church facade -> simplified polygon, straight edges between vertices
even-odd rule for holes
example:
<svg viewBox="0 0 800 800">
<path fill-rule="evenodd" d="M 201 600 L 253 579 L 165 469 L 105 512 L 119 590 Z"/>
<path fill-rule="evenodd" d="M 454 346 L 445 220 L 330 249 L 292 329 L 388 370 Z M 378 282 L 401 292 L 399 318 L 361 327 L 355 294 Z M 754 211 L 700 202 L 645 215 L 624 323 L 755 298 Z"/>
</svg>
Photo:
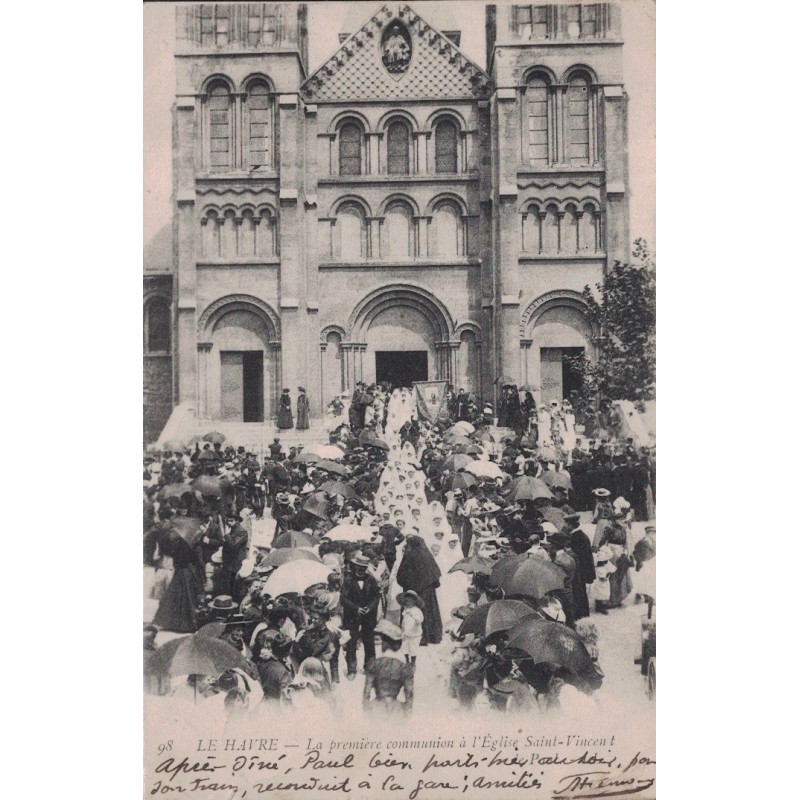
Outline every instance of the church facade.
<svg viewBox="0 0 800 800">
<path fill-rule="evenodd" d="M 361 381 L 408 385 L 417 380 L 443 380 L 492 400 L 501 374 L 534 388 L 538 400 L 560 399 L 576 382 L 563 356 L 593 350 L 594 334 L 584 312 L 582 288 L 598 283 L 608 266 L 629 256 L 626 102 L 623 80 L 620 9 L 612 4 L 486 6 L 486 71 L 461 52 L 459 27 L 450 19 L 429 19 L 407 4 L 354 5 L 339 36 L 340 48 L 313 73 L 308 74 L 308 16 L 305 4 L 182 5 L 177 8 L 176 97 L 173 113 L 173 223 L 170 262 L 145 274 L 145 434 L 154 440 L 172 408 L 198 419 L 271 424 L 282 387 L 306 387 L 313 417 L 321 417 L 330 399 Z"/>
</svg>

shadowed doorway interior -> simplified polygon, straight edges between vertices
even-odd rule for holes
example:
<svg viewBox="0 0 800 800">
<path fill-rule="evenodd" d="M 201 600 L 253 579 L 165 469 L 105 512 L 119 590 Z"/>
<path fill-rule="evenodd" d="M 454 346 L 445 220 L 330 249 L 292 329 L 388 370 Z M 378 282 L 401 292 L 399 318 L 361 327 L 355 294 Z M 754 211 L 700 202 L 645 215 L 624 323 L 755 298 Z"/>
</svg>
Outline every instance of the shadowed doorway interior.
<svg viewBox="0 0 800 800">
<path fill-rule="evenodd" d="M 411 387 L 415 381 L 428 381 L 428 353 L 424 351 L 377 351 L 375 355 L 376 363 L 376 383 L 387 382 L 392 388 L 403 387 Z"/>
<path fill-rule="evenodd" d="M 224 352 L 220 353 L 221 363 L 222 410 L 223 419 L 251 422 L 264 422 L 263 372 L 264 351 L 245 351 L 243 352 Z"/>
</svg>

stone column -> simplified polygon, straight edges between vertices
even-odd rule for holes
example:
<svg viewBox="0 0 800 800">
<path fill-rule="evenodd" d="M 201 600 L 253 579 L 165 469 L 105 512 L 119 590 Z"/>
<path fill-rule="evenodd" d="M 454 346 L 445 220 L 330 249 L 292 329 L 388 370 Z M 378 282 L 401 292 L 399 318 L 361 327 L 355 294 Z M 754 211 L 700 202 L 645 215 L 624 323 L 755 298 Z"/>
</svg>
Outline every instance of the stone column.
<svg viewBox="0 0 800 800">
<path fill-rule="evenodd" d="M 209 392 L 208 381 L 208 362 L 212 344 L 208 342 L 202 342 L 197 344 L 198 374 L 197 403 L 197 415 L 198 419 L 208 419 L 208 396 Z"/>
<path fill-rule="evenodd" d="M 532 342 L 532 339 L 528 338 L 522 338 L 520 341 L 520 385 L 525 385 L 531 382 L 528 372 L 528 356 Z"/>
<path fill-rule="evenodd" d="M 282 362 L 282 352 L 281 341 L 271 341 L 269 345 L 273 370 L 272 389 L 271 395 L 268 400 L 265 396 L 265 421 L 275 419 L 277 415 L 277 403 L 283 387 Z"/>
</svg>

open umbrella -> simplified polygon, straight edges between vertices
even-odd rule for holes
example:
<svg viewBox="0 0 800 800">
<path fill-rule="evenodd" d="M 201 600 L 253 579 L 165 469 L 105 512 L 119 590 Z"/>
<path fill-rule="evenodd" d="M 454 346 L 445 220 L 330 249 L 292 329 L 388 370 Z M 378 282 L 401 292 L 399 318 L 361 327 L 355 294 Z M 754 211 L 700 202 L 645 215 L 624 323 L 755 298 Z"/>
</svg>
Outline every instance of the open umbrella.
<svg viewBox="0 0 800 800">
<path fill-rule="evenodd" d="M 192 495 L 193 491 L 193 487 L 190 484 L 180 483 L 165 485 L 159 492 L 158 496 L 160 500 L 167 500 L 171 498 L 180 498 L 187 494 Z"/>
<path fill-rule="evenodd" d="M 544 520 L 553 524 L 560 530 L 562 529 L 565 523 L 565 515 L 560 509 L 552 506 L 546 506 L 538 508 L 538 510 Z"/>
<path fill-rule="evenodd" d="M 347 469 L 342 465 L 330 460 L 323 460 L 314 465 L 316 469 L 323 470 L 329 472 L 345 477 L 347 476 Z"/>
<path fill-rule="evenodd" d="M 366 443 L 366 447 L 367 446 L 383 450 L 388 452 L 391 449 L 389 444 L 383 440 L 375 438 L 370 440 Z"/>
<path fill-rule="evenodd" d="M 226 437 L 223 433 L 216 431 L 211 432 L 207 433 L 202 437 L 203 441 L 209 442 L 213 444 L 221 444 L 226 441 Z"/>
<path fill-rule="evenodd" d="M 345 541 L 349 542 L 368 541 L 372 539 L 374 530 L 357 525 L 351 524 L 342 524 L 333 528 L 325 534 L 326 538 L 336 541 Z"/>
<path fill-rule="evenodd" d="M 456 430 L 467 435 L 471 434 L 475 431 L 475 427 L 470 423 L 464 420 L 462 420 L 455 423 L 449 430 L 455 431 Z"/>
<path fill-rule="evenodd" d="M 448 456 L 443 463 L 442 469 L 454 472 L 464 469 L 475 461 L 473 458 L 465 454 L 453 454 L 455 455 Z"/>
<path fill-rule="evenodd" d="M 198 461 L 203 463 L 215 461 L 216 460 L 216 456 L 214 452 L 210 450 L 202 450 L 198 456 Z"/>
<path fill-rule="evenodd" d="M 502 387 L 511 386 L 516 386 L 517 383 L 515 379 L 508 376 L 502 376 L 497 379 L 495 383 Z"/>
<path fill-rule="evenodd" d="M 275 597 L 288 593 L 296 593 L 301 594 L 309 587 L 316 584 L 327 583 L 328 575 L 332 572 L 331 568 L 321 563 L 317 563 L 307 560 L 296 560 L 284 564 L 276 569 L 265 583 L 262 593 Z"/>
<path fill-rule="evenodd" d="M 533 616 L 541 619 L 541 614 L 525 602 L 514 600 L 498 600 L 483 605 L 474 610 L 462 623 L 458 632 L 459 637 L 472 633 L 478 636 L 488 636 L 498 631 L 508 630 L 514 627 L 520 620 Z"/>
<path fill-rule="evenodd" d="M 309 550 L 300 548 L 279 548 L 273 550 L 264 557 L 255 568 L 255 572 L 263 572 L 268 569 L 281 566 L 286 563 L 303 560 L 321 563 L 321 559 L 316 554 Z"/>
<path fill-rule="evenodd" d="M 596 689 L 602 684 L 603 674 L 592 660 L 580 636 L 567 626 L 561 623 L 529 617 L 520 621 L 510 630 L 508 646 L 525 652 L 532 657 L 535 663 L 546 663 L 565 668 L 577 677 L 589 683 L 591 687 Z"/>
<path fill-rule="evenodd" d="M 486 428 L 482 428 L 474 433 L 471 437 L 474 441 L 489 442 L 495 443 L 495 440 L 490 431 Z"/>
<path fill-rule="evenodd" d="M 332 495 L 339 495 L 348 500 L 358 500 L 360 499 L 358 495 L 352 487 L 339 481 L 330 480 L 319 486 L 319 491 Z"/>
<path fill-rule="evenodd" d="M 310 535 L 299 531 L 288 531 L 281 534 L 274 539 L 273 544 L 274 548 L 294 548 L 313 547 L 319 543 Z"/>
<path fill-rule="evenodd" d="M 165 678 L 170 676 L 195 674 L 215 677 L 230 669 L 242 669 L 248 672 L 250 665 L 236 648 L 216 635 L 208 635 L 214 632 L 202 629 L 195 634 L 172 640 L 159 647 L 148 659 L 144 668 L 147 674 Z"/>
<path fill-rule="evenodd" d="M 293 460 L 295 463 L 299 463 L 314 464 L 321 460 L 321 457 L 315 453 L 303 452 L 295 456 Z"/>
<path fill-rule="evenodd" d="M 478 445 L 473 443 L 465 447 L 464 454 L 478 456 L 482 455 L 485 451 L 482 447 Z"/>
<path fill-rule="evenodd" d="M 302 506 L 302 510 L 307 512 L 320 519 L 327 519 L 330 511 L 330 504 L 323 492 L 316 492 L 309 495 Z"/>
<path fill-rule="evenodd" d="M 563 488 L 571 491 L 573 488 L 570 476 L 564 472 L 552 470 L 545 470 L 542 474 L 541 478 L 546 484 L 552 488 Z"/>
<path fill-rule="evenodd" d="M 457 562 L 450 568 L 449 573 L 453 573 L 459 571 L 469 574 L 477 573 L 480 574 L 490 575 L 495 562 L 490 559 L 480 556 L 473 555 L 468 558 L 462 559 Z"/>
<path fill-rule="evenodd" d="M 458 472 L 453 475 L 450 481 L 450 489 L 453 490 L 459 489 L 464 490 L 471 486 L 475 486 L 477 483 L 477 479 L 471 473 L 463 472 Z"/>
<path fill-rule="evenodd" d="M 505 473 L 502 470 L 495 462 L 476 460 L 465 467 L 465 471 L 470 473 L 478 477 L 485 477 L 494 479 L 503 477 Z"/>
<path fill-rule="evenodd" d="M 446 433 L 443 438 L 446 443 L 453 445 L 461 445 L 468 446 L 474 443 L 465 434 L 451 431 Z"/>
<path fill-rule="evenodd" d="M 212 497 L 221 497 L 230 490 L 231 485 L 227 480 L 214 476 L 201 475 L 192 482 L 191 487 L 196 491 L 205 496 Z"/>
<path fill-rule="evenodd" d="M 339 460 L 343 458 L 344 454 L 343 450 L 335 445 L 313 444 L 306 448 L 305 452 L 319 455 L 322 459 L 335 460 Z"/>
<path fill-rule="evenodd" d="M 359 433 L 358 438 L 358 443 L 363 446 L 364 445 L 371 441 L 374 441 L 377 437 L 376 433 L 372 430 L 368 429 L 364 429 Z"/>
<path fill-rule="evenodd" d="M 503 589 L 506 596 L 519 595 L 541 598 L 549 592 L 563 589 L 566 576 L 566 572 L 556 564 L 525 554 L 505 557 L 497 562 L 492 571 L 490 582 L 493 586 Z"/>
<path fill-rule="evenodd" d="M 184 444 L 179 440 L 175 439 L 171 439 L 163 443 L 160 450 L 175 452 L 184 450 Z"/>
<path fill-rule="evenodd" d="M 553 499 L 553 495 L 549 488 L 542 480 L 529 476 L 523 476 L 514 480 L 509 496 L 509 500 L 513 501 L 528 500 L 534 500 L 540 498 Z"/>
</svg>

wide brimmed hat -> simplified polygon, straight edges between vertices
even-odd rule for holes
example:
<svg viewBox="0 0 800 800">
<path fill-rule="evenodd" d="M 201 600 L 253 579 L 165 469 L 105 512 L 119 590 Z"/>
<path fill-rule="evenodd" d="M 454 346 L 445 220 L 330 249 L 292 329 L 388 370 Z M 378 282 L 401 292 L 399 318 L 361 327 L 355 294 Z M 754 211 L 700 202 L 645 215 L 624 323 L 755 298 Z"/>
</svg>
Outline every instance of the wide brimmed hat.
<svg viewBox="0 0 800 800">
<path fill-rule="evenodd" d="M 541 524 L 541 529 L 544 533 L 552 535 L 558 532 L 558 529 L 555 524 L 544 520 Z"/>
<path fill-rule="evenodd" d="M 557 532 L 549 535 L 549 542 L 558 548 L 558 547 L 563 548 L 570 544 L 571 538 L 569 535 L 562 532 Z"/>
<path fill-rule="evenodd" d="M 380 620 L 374 629 L 374 632 L 394 641 L 401 641 L 403 637 L 401 628 L 385 618 Z"/>
<path fill-rule="evenodd" d="M 417 606 L 420 606 L 421 602 L 422 602 L 420 597 L 415 591 L 411 590 L 406 590 L 396 595 L 396 600 L 400 605 L 405 600 L 412 599 Z"/>
<path fill-rule="evenodd" d="M 598 563 L 611 560 L 613 557 L 613 552 L 608 545 L 605 545 L 599 549 L 595 555 L 595 559 L 596 563 Z"/>
<path fill-rule="evenodd" d="M 371 563 L 370 560 L 361 553 L 357 553 L 351 561 L 351 565 L 355 567 L 369 567 Z"/>
<path fill-rule="evenodd" d="M 238 606 L 230 595 L 221 595 L 214 598 L 212 602 L 209 604 L 209 608 L 218 611 L 232 611 L 237 610 Z"/>
<path fill-rule="evenodd" d="M 600 497 L 609 497 L 611 493 L 608 489 L 602 488 L 597 488 L 591 491 L 595 496 Z"/>
</svg>

